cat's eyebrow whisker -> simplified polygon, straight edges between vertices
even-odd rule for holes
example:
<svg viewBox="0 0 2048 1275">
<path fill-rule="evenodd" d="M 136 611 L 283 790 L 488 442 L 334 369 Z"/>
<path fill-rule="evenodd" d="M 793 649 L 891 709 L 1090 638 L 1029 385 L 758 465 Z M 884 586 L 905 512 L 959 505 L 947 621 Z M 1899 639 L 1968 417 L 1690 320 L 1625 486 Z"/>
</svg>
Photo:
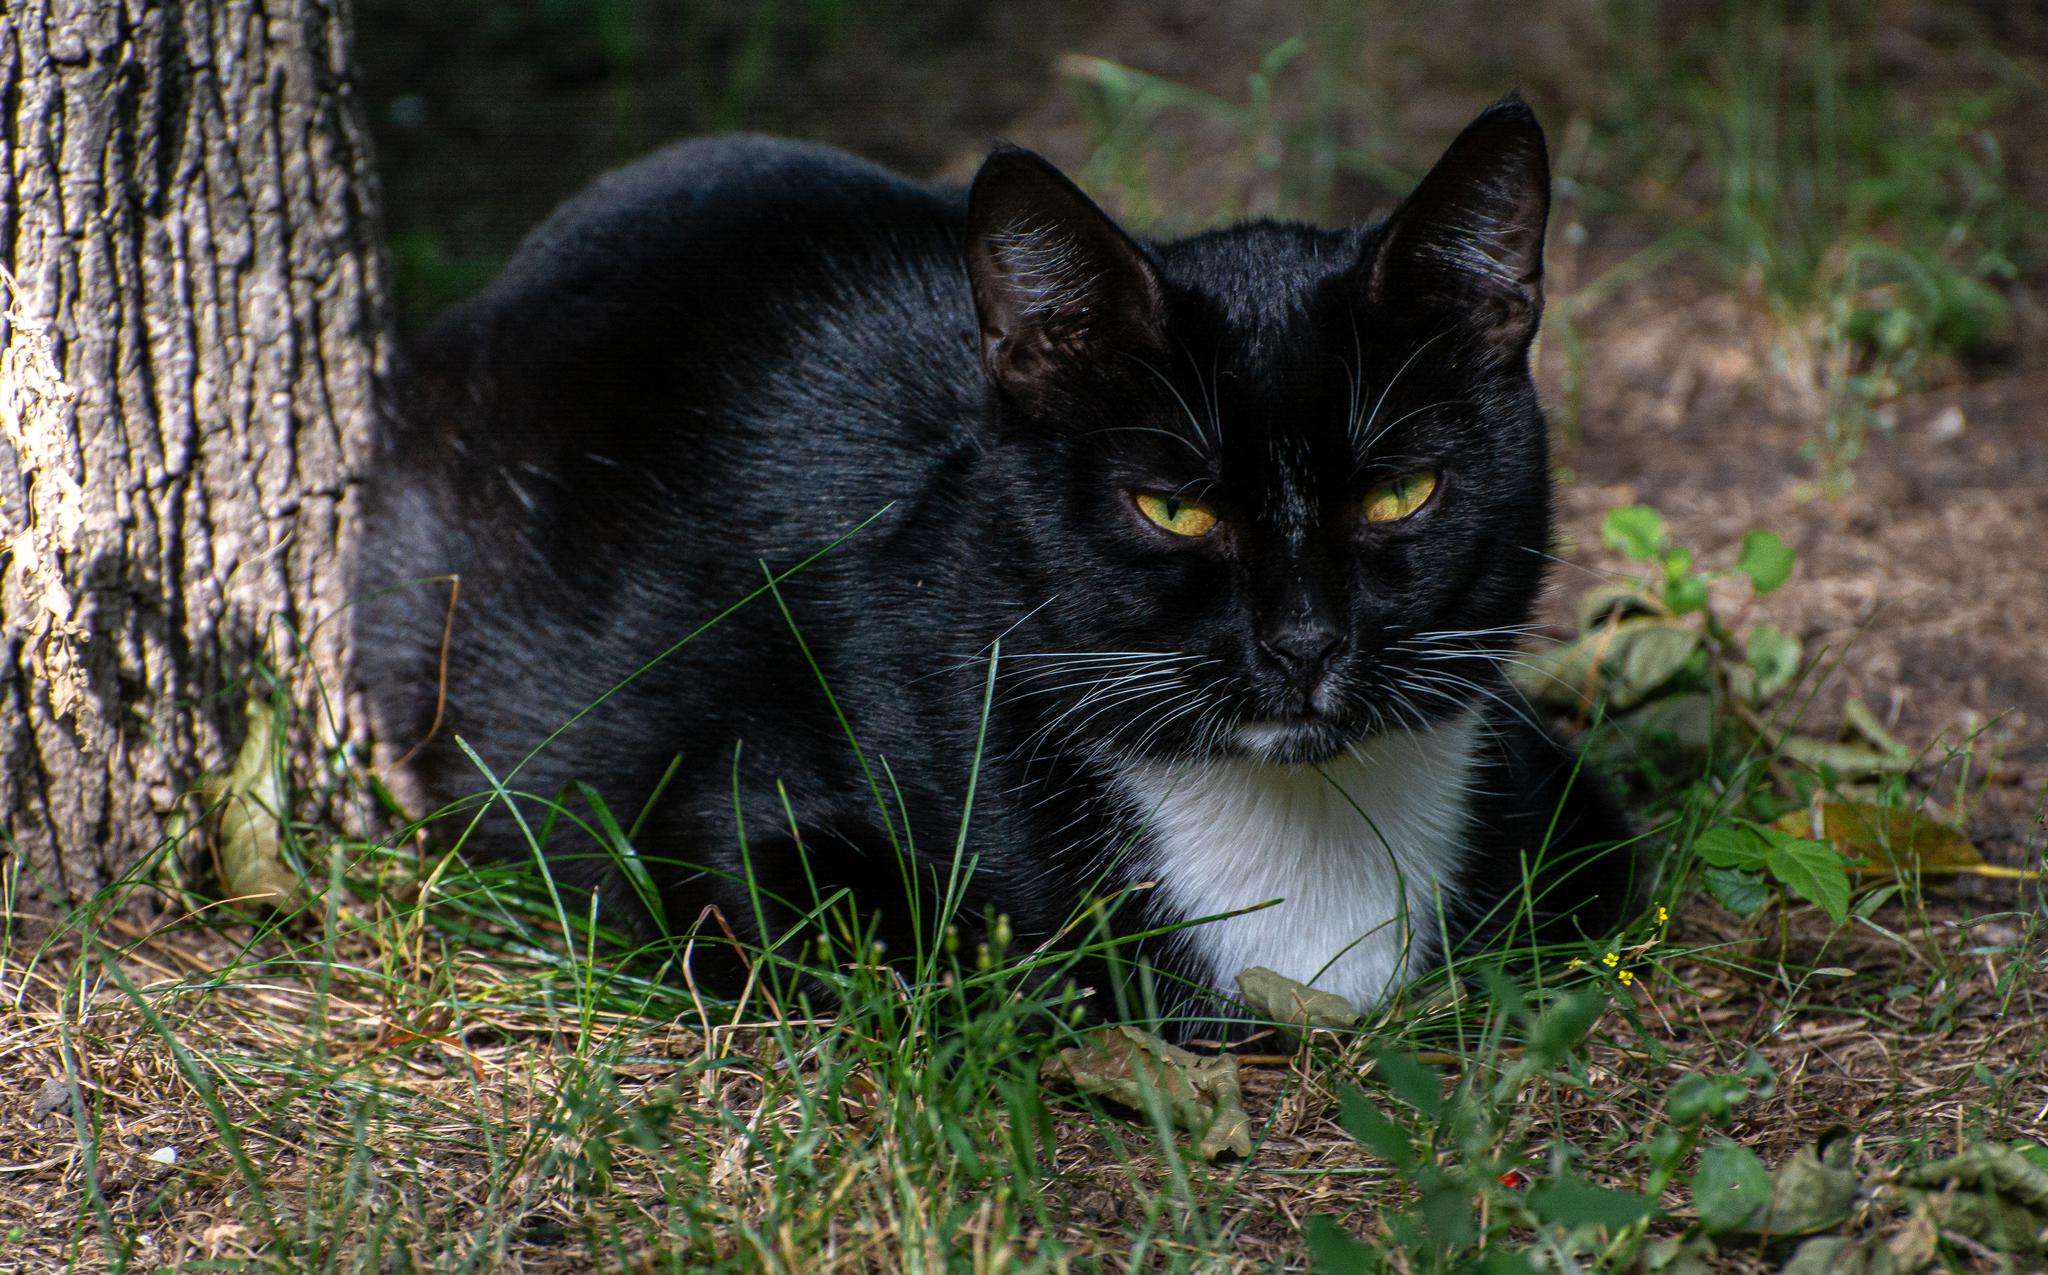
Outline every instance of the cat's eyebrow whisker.
<svg viewBox="0 0 2048 1275">
<path fill-rule="evenodd" d="M 1361 411 L 1364 395 L 1364 375 L 1365 365 L 1356 313 L 1347 307 L 1345 311 L 1349 324 L 1353 348 L 1353 360 L 1347 363 L 1339 355 L 1339 362 L 1344 365 L 1348 375 L 1347 393 L 1348 399 L 1346 422 L 1347 432 L 1357 450 L 1363 451 Z"/>
<path fill-rule="evenodd" d="M 1372 425 L 1387 397 L 1403 375 L 1421 354 L 1437 341 L 1450 334 L 1452 329 L 1446 328 L 1423 342 L 1412 352 L 1382 390 L 1365 422 L 1361 432 L 1366 434 L 1366 440 L 1360 449 L 1369 448 L 1379 435 L 1372 433 Z"/>
<path fill-rule="evenodd" d="M 1206 461 L 1210 459 L 1210 454 L 1199 445 L 1185 436 L 1168 430 L 1150 426 L 1111 426 L 1087 432 L 1090 436 L 1125 432 L 1158 434 L 1174 440 L 1189 448 L 1197 457 Z"/>
<path fill-rule="evenodd" d="M 1213 451 L 1217 445 L 1216 441 L 1210 438 L 1201 421 L 1178 388 L 1166 374 L 1143 358 L 1136 358 L 1137 362 L 1156 378 L 1171 393 L 1202 444 L 1196 450 L 1206 458 L 1213 458 Z"/>
<path fill-rule="evenodd" d="M 1384 425 L 1361 445 L 1361 450 L 1369 449 L 1378 439 L 1413 417 L 1440 408 L 1470 404 L 1470 399 L 1458 398 L 1444 400 L 1418 407 Z"/>
<path fill-rule="evenodd" d="M 1221 439 L 1220 392 L 1220 376 L 1218 372 L 1218 361 L 1220 357 L 1220 350 L 1212 350 L 1212 362 L 1205 394 L 1210 424 L 1219 447 Z M 1195 370 L 1198 390 L 1204 389 L 1198 366 Z"/>
</svg>

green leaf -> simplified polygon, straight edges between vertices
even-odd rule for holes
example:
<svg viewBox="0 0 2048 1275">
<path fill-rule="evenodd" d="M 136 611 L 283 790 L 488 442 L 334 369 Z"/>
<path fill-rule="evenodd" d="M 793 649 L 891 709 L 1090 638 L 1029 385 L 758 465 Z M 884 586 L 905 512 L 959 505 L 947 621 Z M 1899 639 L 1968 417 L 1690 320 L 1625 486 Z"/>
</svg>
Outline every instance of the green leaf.
<svg viewBox="0 0 2048 1275">
<path fill-rule="evenodd" d="M 1780 537 L 1768 531 L 1754 530 L 1746 533 L 1736 569 L 1749 577 L 1757 593 L 1769 593 L 1784 584 L 1790 577 L 1796 564 L 1796 554 Z"/>
<path fill-rule="evenodd" d="M 1756 675 L 1754 695 L 1756 702 L 1764 702 L 1791 683 L 1799 671 L 1803 648 L 1799 640 L 1767 624 L 1757 624 L 1747 638 L 1747 662 Z"/>
<path fill-rule="evenodd" d="M 1407 1131 L 1391 1119 L 1364 1093 L 1353 1085 L 1340 1089 L 1340 1124 L 1356 1140 L 1396 1168 L 1406 1170 L 1415 1164 L 1415 1153 Z"/>
<path fill-rule="evenodd" d="M 1441 1113 L 1443 1102 L 1442 1077 L 1438 1072 L 1420 1063 L 1412 1055 L 1398 1049 L 1377 1049 L 1373 1051 L 1376 1073 L 1392 1093 L 1404 1103 L 1427 1116 L 1434 1117 Z"/>
<path fill-rule="evenodd" d="M 1538 1066 L 1549 1068 L 1559 1066 L 1578 1048 L 1606 1008 L 1607 1000 L 1603 991 L 1588 988 L 1561 995 L 1545 1008 L 1531 1029 L 1526 1045 L 1528 1058 Z"/>
<path fill-rule="evenodd" d="M 1519 689 L 1542 706 L 1578 709 L 1584 692 L 1597 692 L 1604 681 L 1611 705 L 1619 710 L 1641 702 L 1677 675 L 1701 647 L 1703 638 L 1688 624 L 1661 617 L 1634 617 L 1610 626 L 1603 623 L 1569 643 L 1527 655 L 1508 665 L 1508 673 Z"/>
<path fill-rule="evenodd" d="M 1705 692 L 1688 691 L 1663 694 L 1634 710 L 1608 719 L 1624 759 L 1704 756 L 1712 742 L 1716 720 L 1713 699 Z"/>
<path fill-rule="evenodd" d="M 1354 1237 L 1333 1217 L 1326 1215 L 1313 1215 L 1307 1219 L 1304 1233 L 1314 1260 L 1314 1269 L 1322 1275 L 1351 1275 L 1373 1269 L 1378 1265 L 1376 1252 L 1370 1245 Z"/>
<path fill-rule="evenodd" d="M 1732 1230 L 1748 1221 L 1751 1216 L 1768 1207 L 1771 1197 L 1771 1176 L 1760 1158 L 1747 1148 L 1735 1143 L 1723 1142 L 1706 1148 L 1700 1155 L 1700 1167 L 1691 1182 L 1695 1205 L 1702 1227 L 1710 1233 Z"/>
<path fill-rule="evenodd" d="M 1418 1202 L 1419 1211 L 1433 1239 L 1444 1249 L 1453 1251 L 1467 1247 L 1478 1241 L 1477 1208 L 1471 1192 L 1462 1185 L 1445 1182 L 1423 1189 Z"/>
<path fill-rule="evenodd" d="M 1617 625 L 1608 643 L 1604 663 L 1610 674 L 1610 703 L 1618 710 L 1642 702 L 1679 673 L 1702 644 L 1701 634 L 1688 624 L 1670 620 L 1639 619 Z"/>
<path fill-rule="evenodd" d="M 1506 665 L 1506 672 L 1517 689 L 1540 707 L 1561 711 L 1574 711 L 1582 706 L 1581 692 L 1586 689 L 1593 670 L 1596 634 L 1589 635 L 1537 652 L 1523 654 Z"/>
<path fill-rule="evenodd" d="M 1774 830 L 1767 834 L 1771 841 L 1767 864 L 1771 874 L 1793 892 L 1821 907 L 1838 926 L 1847 920 L 1850 886 L 1845 860 L 1827 843 L 1793 837 Z"/>
<path fill-rule="evenodd" d="M 1568 1175 L 1532 1192 L 1529 1201 L 1531 1209 L 1539 1219 L 1575 1227 L 1588 1224 L 1618 1229 L 1652 1216 L 1657 1210 L 1653 1202 L 1637 1194 L 1598 1186 Z"/>
<path fill-rule="evenodd" d="M 1709 893 L 1722 907 L 1738 915 L 1752 915 L 1764 907 L 1771 899 L 1771 891 L 1759 872 L 1733 868 L 1708 867 L 1703 875 L 1703 881 Z"/>
<path fill-rule="evenodd" d="M 1656 602 L 1646 594 L 1646 582 L 1629 579 L 1617 582 L 1597 584 L 1581 594 L 1574 606 L 1574 616 L 1577 629 L 1582 633 L 1591 633 L 1605 623 L 1611 615 L 1622 621 L 1635 616 L 1657 614 Z"/>
<path fill-rule="evenodd" d="M 1779 1275 L 1895 1275 L 1898 1269 L 1881 1236 L 1853 1237 L 1838 1235 L 1820 1235 L 1802 1241 L 1780 1270 Z"/>
<path fill-rule="evenodd" d="M 1714 1252 L 1712 1245 L 1700 1235 L 1670 1236 L 1651 1241 L 1643 1251 L 1639 1269 L 1647 1275 L 1713 1275 L 1713 1267 L 1708 1263 Z"/>
<path fill-rule="evenodd" d="M 1778 1236 L 1811 1234 L 1830 1229 L 1845 1221 L 1853 1209 L 1862 1180 L 1850 1165 L 1855 1140 L 1845 1129 L 1823 1135 L 1818 1143 L 1801 1148 L 1774 1169 L 1768 1213 L 1753 1221 L 1753 1228 L 1761 1231 L 1766 1223 L 1771 1234 Z"/>
<path fill-rule="evenodd" d="M 1686 1074 L 1673 1083 L 1666 1095 L 1666 1111 L 1674 1125 L 1688 1127 L 1707 1122 L 1718 1123 L 1726 1119 L 1733 1107 L 1748 1097 L 1748 1088 L 1739 1077 L 1694 1072 Z"/>
<path fill-rule="evenodd" d="M 1661 515 L 1654 509 L 1643 506 L 1630 506 L 1610 510 L 1602 523 L 1602 537 L 1607 545 L 1633 559 L 1645 561 L 1654 560 L 1662 554 L 1665 542 L 1665 526 Z"/>
<path fill-rule="evenodd" d="M 1541 1275 L 1543 1268 L 1538 1266 L 1533 1259 L 1523 1253 L 1496 1248 L 1480 1259 L 1477 1268 L 1481 1275 Z"/>
<path fill-rule="evenodd" d="M 1675 614 L 1683 615 L 1703 611 L 1709 602 L 1706 580 L 1699 575 L 1688 572 L 1669 576 L 1665 589 L 1665 602 Z"/>
<path fill-rule="evenodd" d="M 1819 740 L 1806 736 L 1788 733 L 1779 742 L 1779 751 L 1785 757 L 1816 770 L 1832 770 L 1839 775 L 1856 776 L 1883 773 L 1902 773 L 1912 768 L 1914 758 L 1903 752 L 1886 753 L 1860 744 Z"/>
<path fill-rule="evenodd" d="M 1744 869 L 1761 868 L 1767 859 L 1768 844 L 1759 833 L 1747 825 L 1733 824 L 1713 828 L 1700 835 L 1694 842 L 1695 853 L 1705 862 L 1716 867 Z"/>
</svg>

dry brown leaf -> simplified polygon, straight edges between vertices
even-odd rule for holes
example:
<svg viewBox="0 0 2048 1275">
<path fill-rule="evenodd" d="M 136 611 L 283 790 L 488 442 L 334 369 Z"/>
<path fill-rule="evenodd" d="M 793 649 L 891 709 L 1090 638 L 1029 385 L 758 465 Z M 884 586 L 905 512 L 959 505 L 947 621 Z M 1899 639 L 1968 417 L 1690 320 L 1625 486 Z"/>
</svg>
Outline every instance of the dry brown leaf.
<svg viewBox="0 0 2048 1275">
<path fill-rule="evenodd" d="M 2040 880 L 2040 872 L 1986 864 L 1977 848 L 1960 831 L 1911 811 L 1855 801 L 1824 801 L 1815 809 L 1790 811 L 1775 821 L 1775 827 L 1792 835 L 1825 840 L 1843 855 L 1865 861 L 1851 870 L 1866 876 L 1899 876 L 1975 875 Z"/>
</svg>

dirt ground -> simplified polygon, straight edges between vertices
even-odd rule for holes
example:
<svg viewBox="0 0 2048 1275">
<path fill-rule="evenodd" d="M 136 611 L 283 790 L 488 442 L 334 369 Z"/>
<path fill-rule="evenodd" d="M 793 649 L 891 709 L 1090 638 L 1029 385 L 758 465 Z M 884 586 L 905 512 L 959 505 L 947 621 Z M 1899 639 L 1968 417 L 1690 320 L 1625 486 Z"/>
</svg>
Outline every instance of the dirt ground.
<svg viewBox="0 0 2048 1275">
<path fill-rule="evenodd" d="M 2014 328 L 1986 359 L 1945 370 L 1932 389 L 1893 405 L 1894 428 L 1873 434 L 1845 494 L 1818 495 L 1814 388 L 1784 368 L 1767 314 L 1697 262 L 1676 260 L 1576 313 L 1586 352 L 1574 436 L 1559 438 L 1561 544 L 1555 598 L 1623 565 L 1599 545 L 1599 520 L 1616 504 L 1650 503 L 1707 562 L 1728 562 L 1747 529 L 1776 530 L 1801 556 L 1795 580 L 1748 612 L 1838 656 L 1805 722 L 1825 734 L 1853 695 L 1911 747 L 1973 744 L 1981 788 L 1931 764 L 1918 774 L 1932 812 L 1960 819 L 1992 862 L 2040 865 L 2048 836 L 2048 308 L 2039 276 L 2014 288 Z M 2010 946 L 2039 895 L 2006 883 L 1939 884 L 1924 910 L 1888 917 L 1895 939 L 1807 919 L 1770 934 L 1703 904 L 1676 918 L 1671 943 L 1716 952 L 1633 990 L 1639 1017 L 1668 1055 L 1629 1051 L 1630 1028 L 1595 1052 L 1598 1076 L 1618 1094 L 1659 1094 L 1682 1069 L 1735 1068 L 1747 1048 L 1761 1048 L 1784 1081 L 1776 1097 L 1746 1107 L 1732 1133 L 1771 1163 L 1840 1122 L 1877 1141 L 1956 1145 L 1966 1124 L 1987 1137 L 2040 1136 L 2048 1123 L 2048 1070 L 2039 1057 L 2048 990 L 1981 952 Z M 1031 145 L 1073 170 L 1089 160 L 1092 134 L 1078 95 L 1055 71 L 1061 53 L 1094 53 L 1236 99 L 1264 54 L 1326 11 L 1272 0 L 986 6 L 951 0 L 903 22 L 797 46 L 760 97 L 765 124 L 847 145 L 912 171 L 964 178 L 995 136 Z M 500 255 L 557 200 L 628 153 L 705 123 L 697 73 L 650 47 L 629 101 L 574 40 L 538 62 L 494 36 L 479 7 L 361 0 L 358 46 L 396 233 L 433 229 L 456 259 Z M 1602 79 L 1584 60 L 1603 7 L 1588 0 L 1526 0 L 1512 24 L 1479 0 L 1361 5 L 1361 60 L 1376 112 L 1342 120 L 1347 140 L 1400 136 L 1432 149 L 1499 91 L 1520 85 L 1564 144 Z M 1301 1195 L 1300 1180 L 1262 1171 L 1373 1167 L 1337 1123 L 1326 1077 L 1272 1065 L 1248 1069 L 1247 1107 L 1273 1127 L 1256 1172 L 1232 1182 L 1233 1246 L 1242 1261 L 1299 1260 L 1302 1214 L 1343 1210 L 1370 1196 L 1370 1179 L 1349 1178 L 1342 1199 Z M 65 1062 L 38 985 L 5 1021 L 0 1070 L 11 1093 L 3 1197 L 29 1237 L 0 1255 L 63 1251 L 81 1208 L 75 1155 L 53 1144 L 42 1095 Z M 116 1111 L 115 1183 L 142 1198 L 161 1174 L 150 1148 L 208 1144 L 207 1117 L 120 996 L 107 996 L 108 1021 L 82 1044 Z M 1061 1228 L 1086 1248 L 1141 1210 L 1128 1166 L 1079 1118 L 1060 1130 Z M 1157 140 L 1177 157 L 1150 192 L 1160 206 L 1259 205 L 1262 179 L 1211 126 L 1174 116 Z M 1561 298 L 1649 243 L 1653 230 L 1626 212 L 1597 216 L 1561 192 L 1550 291 Z M 2048 94 L 2035 94 L 2000 118 L 2008 175 L 2033 207 L 2048 207 Z M 1581 1098 L 1533 1132 L 1614 1150 L 1617 1176 L 1645 1103 Z M 2048 74 L 2048 19 L 2026 5 L 1976 5 L 2004 55 L 2043 83 Z M 549 1042 L 507 1025 L 504 1043 L 465 1054 L 478 1079 L 543 1087 Z M 242 1245 L 231 1202 L 215 1199 L 222 1237 L 203 1235 L 195 1196 L 182 1231 L 168 1218 L 142 1256 L 192 1256 Z M 268 1046 L 232 994 L 182 1001 L 188 1029 L 254 1053 Z M 466 1093 L 472 1078 L 365 1043 L 365 1069 L 422 1092 Z M 216 967 L 218 935 L 139 952 L 137 976 L 168 979 Z M 421 1180 L 453 1201 L 489 1190 L 490 1163 L 455 1146 Z M 389 1007 L 365 1005 L 324 1024 L 339 1040 L 383 1041 Z M 270 979 L 247 993 L 280 1023 L 302 1013 L 302 992 Z M 575 1270 L 580 1257 L 533 1244 L 511 1255 L 520 1270 Z M 1337 187 L 1338 214 L 1365 217 L 1386 192 L 1358 180 Z M 1570 369 L 1553 341 L 1538 365 L 1548 399 L 1564 404 Z M 1924 40 L 1929 5 L 1897 4 L 1902 40 Z M 671 1032 L 644 1056 L 688 1058 L 702 1043 Z M 1927 78 L 1971 71 L 1918 55 L 1900 64 Z"/>
</svg>

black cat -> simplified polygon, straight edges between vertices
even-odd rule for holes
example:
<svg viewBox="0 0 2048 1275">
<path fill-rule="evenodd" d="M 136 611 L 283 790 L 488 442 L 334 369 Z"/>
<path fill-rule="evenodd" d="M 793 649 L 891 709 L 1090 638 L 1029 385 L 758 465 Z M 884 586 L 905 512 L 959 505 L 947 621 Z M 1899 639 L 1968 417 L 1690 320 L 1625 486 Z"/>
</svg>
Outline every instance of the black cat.
<svg viewBox="0 0 2048 1275">
<path fill-rule="evenodd" d="M 1545 431 L 1526 356 L 1539 316 L 1548 165 L 1538 122 L 1515 96 L 1484 111 L 1385 223 L 1340 231 L 1261 221 L 1158 244 L 1128 237 L 1052 166 L 1025 150 L 998 149 L 966 192 L 914 183 L 832 149 L 755 139 L 685 142 L 599 181 L 536 230 L 497 281 L 434 328 L 398 380 L 369 504 L 364 587 L 459 575 L 452 621 L 446 584 L 396 588 L 364 603 L 356 643 L 382 740 L 415 753 L 403 777 L 424 809 L 485 789 L 481 765 L 528 799 L 495 808 L 467 843 L 495 855 L 525 855 L 551 801 L 586 781 L 624 821 L 652 801 L 635 840 L 675 930 L 713 903 L 749 939 L 841 886 L 901 952 L 951 879 L 964 822 L 966 923 L 1004 913 L 1024 946 L 1059 935 L 1093 898 L 1123 935 L 1230 913 L 1141 944 L 1168 987 L 1226 987 L 1243 966 L 1265 965 L 1370 1005 L 1456 944 L 1537 918 L 1565 935 L 1610 924 L 1629 893 L 1625 853 L 1589 870 L 1590 852 L 1629 835 L 1607 796 L 1522 708 L 1499 671 L 1529 618 L 1551 532 Z M 596 890 L 604 918 L 644 935 L 654 919 L 622 871 L 568 818 L 555 820 L 547 851 L 557 877 Z M 709 620 L 814 556 L 714 626 Z"/>
</svg>

